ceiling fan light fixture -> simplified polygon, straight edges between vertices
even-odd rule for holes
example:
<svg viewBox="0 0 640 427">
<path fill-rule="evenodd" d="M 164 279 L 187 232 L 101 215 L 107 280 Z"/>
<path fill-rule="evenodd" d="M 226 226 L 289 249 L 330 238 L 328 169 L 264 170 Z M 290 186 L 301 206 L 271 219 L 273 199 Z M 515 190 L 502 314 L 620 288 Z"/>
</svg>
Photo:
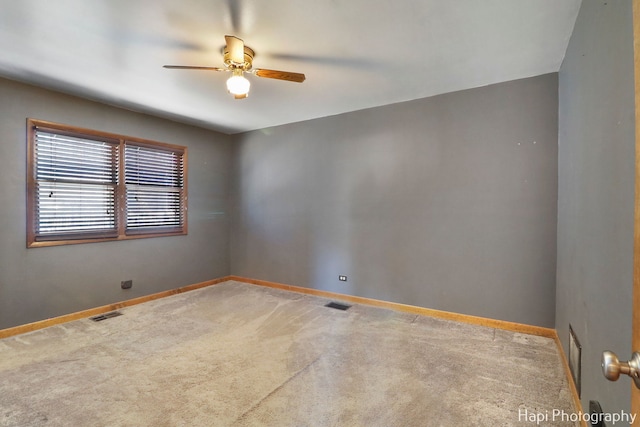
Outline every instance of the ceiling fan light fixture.
<svg viewBox="0 0 640 427">
<path fill-rule="evenodd" d="M 200 70 L 206 70 L 222 72 L 231 72 L 232 76 L 226 82 L 228 92 L 233 95 L 235 99 L 243 99 L 248 97 L 251 82 L 244 77 L 245 71 L 259 77 L 301 83 L 305 80 L 305 74 L 283 71 L 267 69 L 253 69 L 252 64 L 255 53 L 252 49 L 245 45 L 243 40 L 233 36 L 225 35 L 226 45 L 223 50 L 224 68 L 205 66 L 175 65 L 164 65 L 164 68 L 175 69 Z"/>
<path fill-rule="evenodd" d="M 226 83 L 228 91 L 237 99 L 247 98 L 248 93 L 250 88 L 250 84 L 249 80 L 244 77 L 241 70 L 234 70 L 233 75 L 228 79 Z"/>
</svg>

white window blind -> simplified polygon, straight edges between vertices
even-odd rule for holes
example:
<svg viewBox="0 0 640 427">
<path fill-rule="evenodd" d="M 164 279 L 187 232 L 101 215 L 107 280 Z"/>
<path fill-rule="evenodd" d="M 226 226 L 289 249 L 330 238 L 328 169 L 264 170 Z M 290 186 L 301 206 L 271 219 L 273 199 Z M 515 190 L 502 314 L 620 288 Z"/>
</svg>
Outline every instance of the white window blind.
<svg viewBox="0 0 640 427">
<path fill-rule="evenodd" d="M 125 146 L 125 172 L 127 219 L 126 225 L 128 233 L 148 232 L 152 230 L 163 231 L 178 229 L 182 227 L 184 219 L 182 206 L 184 175 L 184 161 L 182 153 L 174 150 L 170 151 L 159 148 L 137 145 L 126 141 Z"/>
<path fill-rule="evenodd" d="M 38 239 L 58 238 L 62 235 L 70 238 L 77 234 L 106 236 L 118 234 L 115 214 L 116 192 L 118 172 L 118 145 L 111 142 L 94 140 L 36 129 L 35 134 L 35 171 L 36 186 L 35 233 Z"/>
<path fill-rule="evenodd" d="M 28 119 L 27 216 L 27 247 L 49 246 L 97 241 L 187 234 L 187 190 L 186 186 L 187 162 L 187 147 L 112 134 L 36 120 Z"/>
</svg>

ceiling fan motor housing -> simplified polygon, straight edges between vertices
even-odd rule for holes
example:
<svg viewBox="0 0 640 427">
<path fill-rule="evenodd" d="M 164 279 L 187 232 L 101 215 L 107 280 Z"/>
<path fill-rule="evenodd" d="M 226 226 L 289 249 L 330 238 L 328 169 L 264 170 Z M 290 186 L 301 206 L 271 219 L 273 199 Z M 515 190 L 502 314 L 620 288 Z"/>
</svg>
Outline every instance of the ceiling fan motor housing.
<svg viewBox="0 0 640 427">
<path fill-rule="evenodd" d="M 228 67 L 232 69 L 237 68 L 247 71 L 252 68 L 252 62 L 255 55 L 254 50 L 249 47 L 245 45 L 244 48 L 244 63 L 237 63 L 233 61 L 232 62 L 230 50 L 226 45 L 223 52 L 224 64 Z"/>
</svg>

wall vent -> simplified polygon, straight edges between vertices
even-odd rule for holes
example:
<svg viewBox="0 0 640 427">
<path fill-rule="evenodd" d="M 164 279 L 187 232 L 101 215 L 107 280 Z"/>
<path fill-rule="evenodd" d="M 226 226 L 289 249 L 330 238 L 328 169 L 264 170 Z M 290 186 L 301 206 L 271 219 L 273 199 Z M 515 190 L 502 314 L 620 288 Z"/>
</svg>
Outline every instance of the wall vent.
<svg viewBox="0 0 640 427">
<path fill-rule="evenodd" d="M 581 394 L 581 352 L 582 348 L 574 331 L 571 325 L 569 325 L 569 353 L 568 358 L 569 366 L 576 389 L 579 398 Z"/>
<path fill-rule="evenodd" d="M 330 302 L 324 306 L 327 307 L 332 308 L 344 311 L 348 310 L 351 306 L 351 305 L 344 304 L 336 302 Z"/>
<path fill-rule="evenodd" d="M 95 316 L 90 318 L 93 321 L 97 322 L 122 315 L 122 313 L 117 311 L 113 311 L 115 312 L 111 312 Z"/>
</svg>

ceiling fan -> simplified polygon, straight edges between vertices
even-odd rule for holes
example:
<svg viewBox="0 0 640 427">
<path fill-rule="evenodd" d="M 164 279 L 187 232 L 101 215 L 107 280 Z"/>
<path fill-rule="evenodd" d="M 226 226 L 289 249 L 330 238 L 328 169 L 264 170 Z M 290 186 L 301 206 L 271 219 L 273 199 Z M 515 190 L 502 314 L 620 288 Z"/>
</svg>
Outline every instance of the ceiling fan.
<svg viewBox="0 0 640 427">
<path fill-rule="evenodd" d="M 224 68 L 216 67 L 165 65 L 163 68 L 174 69 L 206 70 L 231 72 L 232 76 L 227 81 L 227 90 L 237 99 L 247 98 L 250 86 L 250 82 L 244 76 L 245 72 L 253 74 L 259 77 L 269 78 L 301 83 L 305 80 L 305 74 L 267 69 L 253 69 L 252 64 L 255 54 L 254 50 L 244 44 L 243 40 L 233 36 L 225 35 L 226 45 L 223 51 L 224 64 Z"/>
</svg>

